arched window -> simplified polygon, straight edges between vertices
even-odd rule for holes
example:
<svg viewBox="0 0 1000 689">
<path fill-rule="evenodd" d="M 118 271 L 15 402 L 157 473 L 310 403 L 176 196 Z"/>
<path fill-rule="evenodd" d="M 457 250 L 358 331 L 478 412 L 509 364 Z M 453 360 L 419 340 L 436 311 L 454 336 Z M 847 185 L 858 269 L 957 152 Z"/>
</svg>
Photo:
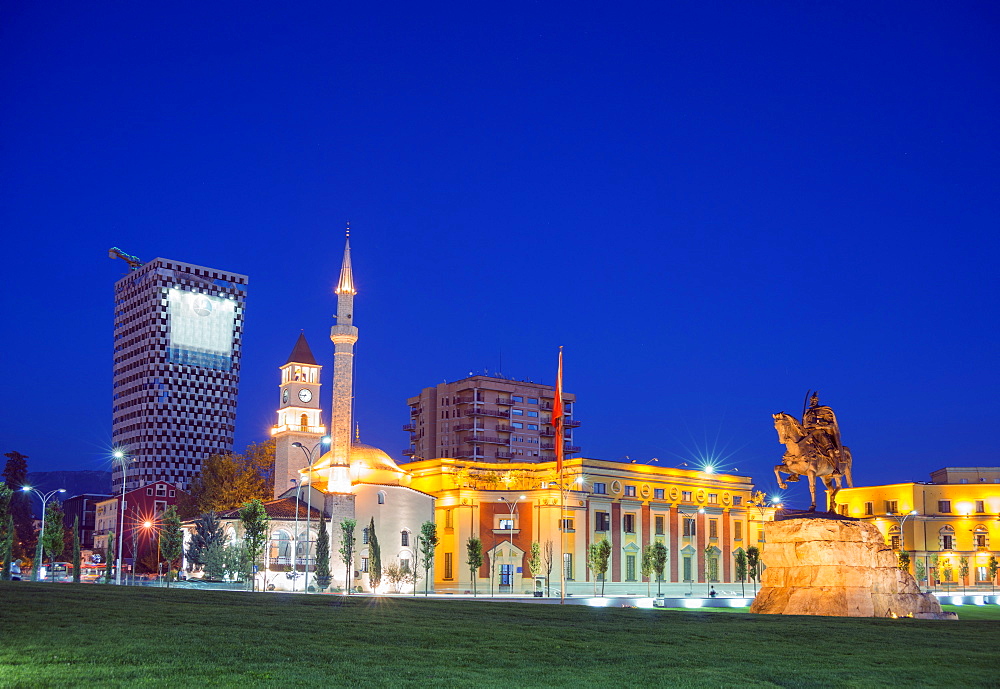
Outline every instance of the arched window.
<svg viewBox="0 0 1000 689">
<path fill-rule="evenodd" d="M 989 549 L 988 529 L 984 526 L 977 526 L 973 533 L 973 544 L 975 549 L 981 551 L 985 551 Z"/>
<path fill-rule="evenodd" d="M 895 525 L 890 528 L 888 533 L 889 537 L 889 544 L 892 549 L 897 550 L 900 548 L 901 538 L 901 533 L 899 525 Z"/>
<path fill-rule="evenodd" d="M 384 491 L 379 491 L 377 494 L 377 500 L 378 504 L 385 504 L 386 494 Z"/>
<path fill-rule="evenodd" d="M 306 433 L 309 429 L 309 420 L 307 414 L 302 414 L 300 417 L 300 430 Z"/>
<path fill-rule="evenodd" d="M 410 536 L 410 532 L 404 529 L 401 533 L 401 546 L 405 547 L 409 547 Z"/>
<path fill-rule="evenodd" d="M 939 544 L 942 551 L 952 550 L 954 547 L 954 537 L 955 533 L 954 528 L 949 525 L 944 525 L 939 532 Z"/>
<path fill-rule="evenodd" d="M 271 547 L 270 552 L 271 564 L 289 564 L 291 555 L 291 545 L 292 541 L 290 536 L 285 530 L 279 530 L 272 533 Z"/>
</svg>

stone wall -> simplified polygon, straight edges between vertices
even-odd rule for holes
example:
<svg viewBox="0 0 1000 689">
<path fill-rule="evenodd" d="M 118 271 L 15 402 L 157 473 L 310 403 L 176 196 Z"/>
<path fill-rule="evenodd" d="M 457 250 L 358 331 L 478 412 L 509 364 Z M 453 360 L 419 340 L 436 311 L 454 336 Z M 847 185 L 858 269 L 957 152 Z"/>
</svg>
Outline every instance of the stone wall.
<svg viewBox="0 0 1000 689">
<path fill-rule="evenodd" d="M 936 598 L 931 594 L 922 594 L 910 573 L 898 569 L 896 554 L 885 545 L 884 538 L 874 525 L 859 521 L 845 521 L 817 518 L 796 518 L 767 524 L 765 548 L 761 558 L 766 566 L 762 578 L 762 587 L 750 609 L 751 613 L 867 617 L 908 616 L 934 618 L 945 616 Z"/>
</svg>

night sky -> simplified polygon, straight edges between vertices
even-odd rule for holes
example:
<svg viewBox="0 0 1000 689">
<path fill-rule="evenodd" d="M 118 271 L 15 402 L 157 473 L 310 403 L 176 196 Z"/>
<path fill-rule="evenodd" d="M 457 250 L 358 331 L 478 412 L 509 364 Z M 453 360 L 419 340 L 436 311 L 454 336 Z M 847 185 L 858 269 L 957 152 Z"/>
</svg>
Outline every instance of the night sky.
<svg viewBox="0 0 1000 689">
<path fill-rule="evenodd" d="M 430 385 L 484 371 L 552 383 L 559 344 L 565 346 L 565 389 L 578 395 L 576 440 L 587 457 L 658 462 L 665 467 L 707 456 L 773 489 L 772 467 L 782 455 L 770 414 L 781 410 L 799 415 L 808 388 L 838 413 L 858 484 L 920 480 L 939 467 L 996 465 L 1000 138 L 997 125 L 1000 12 L 995 2 L 520 3 L 496 5 L 425 3 L 5 3 L 0 28 L 0 224 L 4 232 L 1 449 L 29 454 L 29 469 L 107 469 L 110 449 L 113 285 L 127 266 L 106 256 L 111 245 L 147 260 L 159 256 L 250 275 L 236 445 L 265 438 L 278 403 L 278 373 L 302 328 L 325 368 L 324 408 L 329 410 L 333 294 L 348 220 L 357 282 L 357 409 L 362 439 L 402 461 L 408 398 Z M 800 506 L 808 494 L 802 481 L 787 496 Z"/>
</svg>

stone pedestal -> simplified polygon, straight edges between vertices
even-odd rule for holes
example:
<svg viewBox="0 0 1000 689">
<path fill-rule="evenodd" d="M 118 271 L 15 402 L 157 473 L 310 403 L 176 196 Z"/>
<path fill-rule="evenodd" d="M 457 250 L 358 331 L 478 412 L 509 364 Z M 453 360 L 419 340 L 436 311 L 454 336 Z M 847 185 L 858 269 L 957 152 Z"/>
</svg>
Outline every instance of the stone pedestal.
<svg viewBox="0 0 1000 689">
<path fill-rule="evenodd" d="M 882 535 L 876 527 L 866 522 L 813 518 L 796 518 L 767 524 L 765 547 L 761 558 L 766 566 L 762 578 L 762 587 L 750 609 L 750 613 L 866 617 L 907 616 L 944 619 L 955 615 L 943 613 L 937 598 L 931 594 L 922 594 L 910 573 L 898 569 L 896 554 L 886 546 Z"/>
</svg>

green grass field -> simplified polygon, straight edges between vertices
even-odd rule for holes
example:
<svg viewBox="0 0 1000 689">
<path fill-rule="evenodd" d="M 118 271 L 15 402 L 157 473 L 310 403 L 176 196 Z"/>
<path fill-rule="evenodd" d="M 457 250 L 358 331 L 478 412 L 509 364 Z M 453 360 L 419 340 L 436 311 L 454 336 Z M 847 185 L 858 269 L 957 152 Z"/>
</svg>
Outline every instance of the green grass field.
<svg viewBox="0 0 1000 689">
<path fill-rule="evenodd" d="M 503 686 L 839 687 L 1000 686 L 994 669 L 996 649 L 1000 648 L 1000 607 L 960 607 L 960 622 L 761 616 L 741 612 L 669 611 L 453 600 L 292 595 L 0 582 L 0 686 L 110 686 Z"/>
</svg>

